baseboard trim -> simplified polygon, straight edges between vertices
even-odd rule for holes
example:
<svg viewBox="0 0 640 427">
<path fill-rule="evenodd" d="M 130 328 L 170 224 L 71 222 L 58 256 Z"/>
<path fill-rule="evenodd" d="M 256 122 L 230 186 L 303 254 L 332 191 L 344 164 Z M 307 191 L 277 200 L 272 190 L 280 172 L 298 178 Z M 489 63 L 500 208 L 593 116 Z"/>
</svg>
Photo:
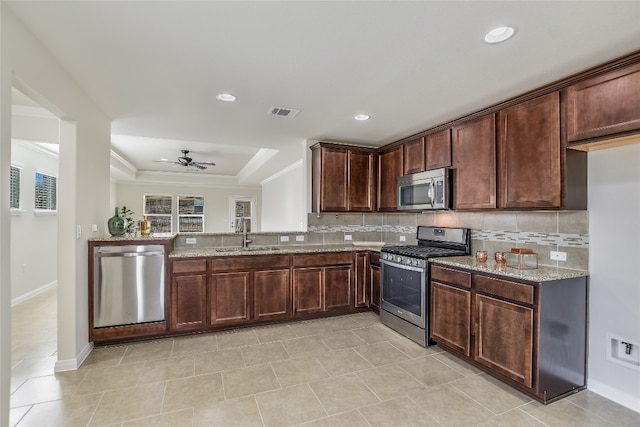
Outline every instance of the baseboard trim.
<svg viewBox="0 0 640 427">
<path fill-rule="evenodd" d="M 56 361 L 54 371 L 56 372 L 60 372 L 76 370 L 79 368 L 91 352 L 93 349 L 93 342 L 89 342 L 81 351 L 76 358 L 72 359 L 60 360 Z"/>
<path fill-rule="evenodd" d="M 36 289 L 19 296 L 11 300 L 11 307 L 12 307 L 37 295 L 48 290 L 57 286 L 57 279 Z"/>
<path fill-rule="evenodd" d="M 587 389 L 614 402 L 626 407 L 636 412 L 640 413 L 640 398 L 627 394 L 608 385 L 595 380 L 589 379 L 587 383 Z"/>
</svg>

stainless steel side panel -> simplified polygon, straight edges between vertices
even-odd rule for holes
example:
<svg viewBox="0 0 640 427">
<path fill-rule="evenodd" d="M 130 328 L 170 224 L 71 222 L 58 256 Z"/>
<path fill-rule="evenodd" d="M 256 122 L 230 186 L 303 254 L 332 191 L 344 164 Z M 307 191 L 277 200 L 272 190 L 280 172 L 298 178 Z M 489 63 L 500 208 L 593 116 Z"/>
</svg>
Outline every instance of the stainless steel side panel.
<svg viewBox="0 0 640 427">
<path fill-rule="evenodd" d="M 94 327 L 100 327 L 140 323 L 164 320 L 164 284 L 165 280 L 164 271 L 164 245 L 129 245 L 127 246 L 106 246 L 94 248 Z"/>
</svg>

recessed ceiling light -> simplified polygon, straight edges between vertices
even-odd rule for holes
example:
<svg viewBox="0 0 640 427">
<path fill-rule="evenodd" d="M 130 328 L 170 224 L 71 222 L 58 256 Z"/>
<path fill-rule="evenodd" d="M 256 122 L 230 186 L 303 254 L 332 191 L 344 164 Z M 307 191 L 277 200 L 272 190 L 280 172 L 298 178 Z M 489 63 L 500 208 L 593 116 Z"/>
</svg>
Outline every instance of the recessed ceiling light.
<svg viewBox="0 0 640 427">
<path fill-rule="evenodd" d="M 355 116 L 354 115 L 354 119 L 358 121 L 365 121 L 370 119 L 370 116 L 366 114 L 359 114 Z"/>
<path fill-rule="evenodd" d="M 505 41 L 510 38 L 515 34 L 515 28 L 508 26 L 503 26 L 494 29 L 490 31 L 484 36 L 484 40 L 486 43 L 493 44 L 499 43 Z"/>
<path fill-rule="evenodd" d="M 216 96 L 216 98 L 219 100 L 227 102 L 231 102 L 236 100 L 236 98 L 234 95 L 226 93 L 221 93 Z"/>
</svg>

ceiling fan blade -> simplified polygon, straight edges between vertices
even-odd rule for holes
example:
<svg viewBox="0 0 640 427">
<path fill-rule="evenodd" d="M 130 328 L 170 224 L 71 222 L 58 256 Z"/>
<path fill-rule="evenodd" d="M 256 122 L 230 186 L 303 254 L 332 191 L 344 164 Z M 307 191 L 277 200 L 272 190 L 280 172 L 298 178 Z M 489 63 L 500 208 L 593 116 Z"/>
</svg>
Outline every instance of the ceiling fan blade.
<svg viewBox="0 0 640 427">
<path fill-rule="evenodd" d="M 201 170 L 207 169 L 207 168 L 199 163 L 194 163 L 196 162 L 192 163 L 189 165 L 197 168 Z"/>
<path fill-rule="evenodd" d="M 201 165 L 213 166 L 217 165 L 213 162 L 205 161 L 201 161 L 203 162 L 193 162 L 198 164 Z"/>
<path fill-rule="evenodd" d="M 170 164 L 174 163 L 174 161 L 168 160 L 154 160 L 151 162 L 166 163 L 170 163 Z"/>
</svg>

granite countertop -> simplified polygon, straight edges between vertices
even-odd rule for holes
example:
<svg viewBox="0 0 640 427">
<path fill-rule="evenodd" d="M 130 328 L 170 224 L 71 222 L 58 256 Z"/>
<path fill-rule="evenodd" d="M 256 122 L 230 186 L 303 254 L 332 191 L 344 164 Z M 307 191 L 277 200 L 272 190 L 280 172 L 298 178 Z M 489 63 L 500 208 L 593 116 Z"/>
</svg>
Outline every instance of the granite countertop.
<svg viewBox="0 0 640 427">
<path fill-rule="evenodd" d="M 146 236 L 131 236 L 127 235 L 119 236 L 108 236 L 92 237 L 88 239 L 88 241 L 95 242 L 110 242 L 129 241 L 133 242 L 138 241 L 173 240 L 175 236 L 168 234 L 170 235 Z"/>
<path fill-rule="evenodd" d="M 485 263 L 478 263 L 473 256 L 462 256 L 456 257 L 433 258 L 429 260 L 434 264 L 456 267 L 484 273 L 490 273 L 496 275 L 528 281 L 540 283 L 541 282 L 588 276 L 588 271 L 566 269 L 546 266 L 540 266 L 535 269 L 520 269 L 509 267 L 505 265 L 497 266 L 494 260 L 489 260 Z"/>
<path fill-rule="evenodd" d="M 244 249 L 240 247 L 232 247 L 184 248 L 176 249 L 168 256 L 172 258 L 200 257 L 223 256 L 260 255 L 275 255 L 314 253 L 333 252 L 380 251 L 381 245 L 352 244 L 338 245 L 309 245 L 255 246 Z"/>
</svg>

